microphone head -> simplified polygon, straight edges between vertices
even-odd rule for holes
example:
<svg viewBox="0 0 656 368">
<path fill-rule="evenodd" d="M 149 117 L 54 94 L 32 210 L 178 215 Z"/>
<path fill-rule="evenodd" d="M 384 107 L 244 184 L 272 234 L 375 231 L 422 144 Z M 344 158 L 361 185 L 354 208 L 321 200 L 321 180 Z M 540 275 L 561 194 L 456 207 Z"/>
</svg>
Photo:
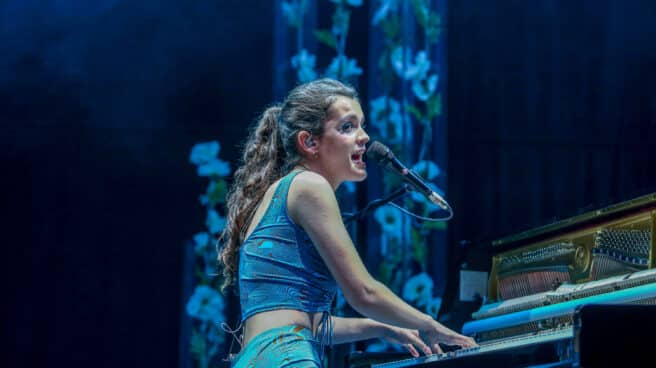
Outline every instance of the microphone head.
<svg viewBox="0 0 656 368">
<path fill-rule="evenodd" d="M 373 141 L 370 145 L 365 154 L 379 163 L 383 163 L 393 158 L 395 156 L 388 147 L 377 141 Z"/>
</svg>

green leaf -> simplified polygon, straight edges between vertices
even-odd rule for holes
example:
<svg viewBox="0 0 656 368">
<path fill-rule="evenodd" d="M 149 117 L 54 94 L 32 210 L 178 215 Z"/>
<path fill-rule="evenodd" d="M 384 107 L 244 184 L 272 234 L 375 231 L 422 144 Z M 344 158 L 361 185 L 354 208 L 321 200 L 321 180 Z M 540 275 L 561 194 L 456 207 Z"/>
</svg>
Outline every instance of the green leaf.
<svg viewBox="0 0 656 368">
<path fill-rule="evenodd" d="M 208 191 L 207 195 L 209 204 L 212 206 L 225 203 L 227 192 L 227 185 L 225 180 L 221 179 L 214 182 L 214 186 L 210 186 L 211 190 Z"/>
<path fill-rule="evenodd" d="M 427 18 L 425 12 L 421 10 L 428 8 L 426 3 L 422 0 L 412 0 L 411 2 L 413 9 L 414 14 L 417 20 L 417 23 L 423 27 L 425 27 Z"/>
<path fill-rule="evenodd" d="M 422 223 L 422 228 L 428 230 L 437 230 L 444 231 L 446 230 L 448 226 L 446 222 L 442 221 L 438 222 L 432 221 L 427 221 Z"/>
<path fill-rule="evenodd" d="M 380 22 L 381 26 L 383 32 L 386 39 L 391 40 L 395 39 L 399 36 L 400 32 L 400 24 L 398 16 L 392 16 Z"/>
<path fill-rule="evenodd" d="M 206 346 L 206 341 L 204 336 L 199 333 L 196 329 L 193 329 L 190 344 L 190 352 L 198 359 L 205 354 Z"/>
<path fill-rule="evenodd" d="M 317 29 L 319 30 L 314 30 L 313 32 L 318 41 L 334 49 L 336 49 L 337 45 L 336 39 L 335 38 L 331 31 L 324 29 Z"/>
<path fill-rule="evenodd" d="M 426 38 L 430 43 L 436 43 L 439 39 L 440 34 L 442 29 L 441 24 L 441 17 L 436 13 L 430 12 L 426 22 L 425 30 Z"/>
<path fill-rule="evenodd" d="M 420 109 L 415 106 L 411 104 L 407 104 L 409 105 L 406 105 L 406 109 L 416 120 L 421 122 L 423 119 L 423 114 L 420 110 Z"/>
<path fill-rule="evenodd" d="M 426 102 L 427 106 L 427 119 L 430 120 L 439 115 L 441 115 L 442 111 L 442 103 L 441 94 L 439 93 L 435 95 L 430 97 Z"/>
<path fill-rule="evenodd" d="M 389 50 L 386 50 L 381 53 L 377 66 L 380 71 L 380 77 L 384 85 L 391 85 L 394 81 L 396 79 L 396 75 L 393 68 L 389 55 L 390 55 Z"/>
<path fill-rule="evenodd" d="M 198 276 L 199 280 L 199 283 L 202 284 L 206 284 L 208 283 L 207 276 L 200 267 L 197 266 L 194 272 L 197 278 Z M 202 262 L 204 263 L 204 259 Z"/>
<path fill-rule="evenodd" d="M 389 264 L 384 261 L 380 263 L 379 268 L 379 278 L 381 282 L 385 284 L 389 284 L 390 279 L 391 275 L 391 268 Z"/>
<path fill-rule="evenodd" d="M 417 231 L 413 228 L 411 231 L 411 239 L 413 246 L 423 241 L 418 231 Z"/>
<path fill-rule="evenodd" d="M 441 32 L 441 17 L 435 12 L 430 10 L 429 4 L 424 0 L 412 0 L 411 2 L 414 14 L 418 24 L 423 28 L 428 43 L 436 43 L 439 39 Z"/>
<path fill-rule="evenodd" d="M 401 186 L 403 182 L 403 178 L 398 175 L 391 172 L 386 171 L 384 174 L 385 180 L 384 178 L 385 187 L 386 191 L 391 191 Z M 401 150 L 397 148 L 393 149 L 394 152 L 400 152 Z"/>
<path fill-rule="evenodd" d="M 427 250 L 425 244 L 416 244 L 413 248 L 413 259 L 418 263 L 421 265 L 422 270 L 425 269 L 427 254 Z"/>
</svg>

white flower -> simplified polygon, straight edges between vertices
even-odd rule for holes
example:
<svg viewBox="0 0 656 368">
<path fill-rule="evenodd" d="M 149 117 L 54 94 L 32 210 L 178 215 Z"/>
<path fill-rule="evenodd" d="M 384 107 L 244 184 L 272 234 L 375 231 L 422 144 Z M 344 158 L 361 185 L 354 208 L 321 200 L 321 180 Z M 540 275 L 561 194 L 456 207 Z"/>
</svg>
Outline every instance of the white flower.
<svg viewBox="0 0 656 368">
<path fill-rule="evenodd" d="M 224 302 L 220 294 L 214 289 L 206 285 L 198 285 L 195 289 L 194 293 L 189 300 L 186 306 L 187 313 L 192 317 L 205 321 L 217 322 L 223 320 Z"/>
<path fill-rule="evenodd" d="M 353 76 L 358 76 L 362 74 L 362 69 L 357 66 L 357 61 L 354 59 L 350 59 L 343 55 L 339 55 L 334 58 L 331 63 L 328 67 L 326 71 L 326 76 L 333 79 L 338 79 L 340 80 L 347 79 Z"/>
<path fill-rule="evenodd" d="M 224 226 L 225 228 L 226 221 L 225 217 L 219 215 L 216 210 L 211 209 L 207 211 L 206 225 L 210 234 L 216 234 L 223 230 Z"/>
<path fill-rule="evenodd" d="M 422 101 L 426 101 L 433 95 L 437 88 L 438 78 L 438 74 L 434 74 L 423 80 L 415 79 L 412 84 L 412 88 L 413 92 L 418 99 Z"/>
<path fill-rule="evenodd" d="M 291 62 L 292 67 L 297 70 L 297 76 L 299 81 L 303 83 L 311 81 L 317 78 L 317 74 L 315 70 L 316 56 L 310 53 L 306 50 L 302 48 L 298 54 L 292 57 Z"/>
<path fill-rule="evenodd" d="M 422 160 L 413 165 L 412 170 L 420 176 L 428 180 L 433 180 L 441 174 L 441 170 L 437 164 L 432 161 L 426 160 Z"/>
<path fill-rule="evenodd" d="M 210 141 L 196 144 L 192 148 L 190 156 L 190 162 L 197 165 L 201 165 L 205 164 L 209 162 L 217 157 L 220 150 L 220 146 L 219 142 L 215 141 Z"/>
<path fill-rule="evenodd" d="M 412 57 L 412 51 L 408 48 L 403 48 L 399 46 L 393 50 L 390 56 L 392 64 L 398 76 L 406 80 L 422 80 L 425 78 L 430 66 L 430 62 L 425 51 L 418 51 L 414 58 L 414 63 L 411 61 Z"/>
<path fill-rule="evenodd" d="M 283 15 L 287 20 L 289 25 L 299 27 L 301 19 L 304 15 L 307 9 L 307 0 L 294 1 L 292 2 L 283 0 L 281 6 L 282 11 Z"/>
<path fill-rule="evenodd" d="M 333 15 L 332 20 L 333 20 L 332 31 L 333 35 L 337 38 L 341 35 L 345 35 L 348 33 L 350 17 L 350 12 L 343 8 L 338 7 Z"/>
<path fill-rule="evenodd" d="M 432 296 L 433 290 L 433 280 L 429 275 L 424 272 L 422 272 L 410 278 L 403 287 L 402 295 L 404 300 L 414 303 L 419 306 L 423 306 L 427 305 Z"/>
<path fill-rule="evenodd" d="M 442 298 L 438 297 L 434 297 L 429 300 L 426 307 L 426 313 L 433 317 L 433 318 L 437 318 L 441 305 L 442 301 Z"/>
<path fill-rule="evenodd" d="M 203 255 L 205 252 L 210 241 L 210 235 L 206 232 L 200 232 L 202 233 L 198 233 L 193 237 L 195 245 L 194 246 L 194 250 L 197 255 Z"/>
<path fill-rule="evenodd" d="M 399 208 L 389 205 L 378 208 L 374 212 L 374 218 L 381 226 L 382 231 L 381 238 L 381 254 L 386 256 L 388 249 L 392 246 L 397 246 L 400 244 L 409 244 L 411 241 L 411 233 L 408 221 L 403 221 L 404 213 Z"/>
<path fill-rule="evenodd" d="M 207 162 L 198 166 L 197 173 L 200 176 L 205 176 L 203 177 L 212 176 L 218 176 L 223 177 L 229 175 L 231 170 L 229 163 L 218 158 L 214 158 Z"/>
<path fill-rule="evenodd" d="M 379 224 L 381 225 L 383 232 L 390 236 L 395 238 L 399 238 L 399 236 L 402 231 L 402 212 L 398 208 L 391 206 L 382 206 L 374 211 L 374 217 Z"/>
<path fill-rule="evenodd" d="M 389 97 L 383 96 L 382 96 L 370 101 L 371 110 L 370 115 L 371 120 L 376 122 L 377 125 L 382 120 L 389 120 L 396 125 L 402 125 L 402 118 L 400 110 L 400 103 L 396 99 Z"/>
<path fill-rule="evenodd" d="M 395 144 L 400 142 L 404 136 L 408 139 L 412 136 L 412 130 L 410 118 L 407 114 L 402 115 L 401 110 L 401 106 L 399 102 L 393 98 L 389 98 L 385 96 L 382 96 L 370 101 L 370 119 L 372 126 L 376 127 L 382 139 L 390 144 Z"/>
<path fill-rule="evenodd" d="M 372 19 L 372 25 L 376 25 L 386 18 L 390 11 L 395 12 L 398 7 L 399 0 L 380 0 L 381 5 L 376 11 Z"/>
</svg>

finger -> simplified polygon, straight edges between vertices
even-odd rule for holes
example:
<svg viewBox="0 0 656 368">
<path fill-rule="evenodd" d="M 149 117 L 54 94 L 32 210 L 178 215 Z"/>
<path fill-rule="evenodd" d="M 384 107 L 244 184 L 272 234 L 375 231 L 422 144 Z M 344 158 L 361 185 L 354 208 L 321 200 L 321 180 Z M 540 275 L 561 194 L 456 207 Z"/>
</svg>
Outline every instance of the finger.
<svg viewBox="0 0 656 368">
<path fill-rule="evenodd" d="M 413 345 L 417 347 L 427 355 L 431 355 L 432 353 L 431 349 L 430 348 L 418 335 L 419 334 L 411 333 L 407 335 L 407 340 L 411 342 Z"/>
<path fill-rule="evenodd" d="M 405 344 L 406 349 L 410 352 L 413 357 L 419 357 L 419 353 L 418 352 L 412 344 Z"/>
<path fill-rule="evenodd" d="M 462 336 L 462 338 L 458 339 L 458 345 L 462 346 L 464 348 L 469 348 L 473 347 L 478 346 L 474 339 L 470 337 Z"/>
<path fill-rule="evenodd" d="M 413 340 L 412 338 L 414 346 L 418 347 L 425 355 L 430 355 L 434 352 L 431 351 L 431 349 L 424 341 L 417 337 L 416 336 Z"/>
<path fill-rule="evenodd" d="M 442 354 L 443 352 L 441 348 L 438 343 L 434 343 L 436 344 L 433 344 L 433 352 L 436 354 Z"/>
</svg>

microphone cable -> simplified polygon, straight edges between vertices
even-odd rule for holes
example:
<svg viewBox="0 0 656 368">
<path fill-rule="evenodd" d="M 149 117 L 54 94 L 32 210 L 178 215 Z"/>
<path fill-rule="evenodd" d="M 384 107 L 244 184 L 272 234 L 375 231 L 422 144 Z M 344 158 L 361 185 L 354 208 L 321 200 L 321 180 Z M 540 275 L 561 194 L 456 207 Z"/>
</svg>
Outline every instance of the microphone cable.
<svg viewBox="0 0 656 368">
<path fill-rule="evenodd" d="M 399 205 L 395 203 L 391 202 L 387 204 L 395 207 L 405 214 L 425 222 L 438 222 L 447 221 L 453 218 L 454 213 L 450 205 L 448 208 L 449 215 L 445 217 L 437 218 L 427 217 L 414 213 Z"/>
</svg>

